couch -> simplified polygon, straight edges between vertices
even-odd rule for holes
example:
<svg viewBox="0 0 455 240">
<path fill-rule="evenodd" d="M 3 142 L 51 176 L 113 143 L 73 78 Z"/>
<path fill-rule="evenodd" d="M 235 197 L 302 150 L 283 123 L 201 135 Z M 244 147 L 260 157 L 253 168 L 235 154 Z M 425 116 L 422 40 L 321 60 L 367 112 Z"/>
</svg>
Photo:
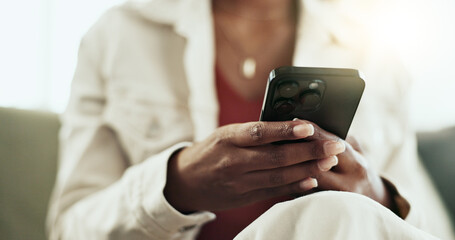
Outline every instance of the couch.
<svg viewBox="0 0 455 240">
<path fill-rule="evenodd" d="M 11 240 L 36 240 L 45 239 L 44 223 L 47 209 L 47 204 L 55 178 L 58 143 L 57 137 L 59 126 L 57 115 L 49 113 L 0 108 L 0 239 Z"/>
<path fill-rule="evenodd" d="M 0 239 L 17 240 L 37 240 L 46 239 L 45 232 L 45 220 L 48 201 L 53 185 L 56 173 L 56 161 L 57 157 L 59 121 L 57 115 L 51 113 L 23 110 L 0 108 Z M 455 217 L 455 192 L 452 186 L 455 172 L 455 128 L 435 133 L 425 133 L 419 134 L 419 151 L 422 157 L 424 164 L 428 169 L 444 199 L 452 216 Z"/>
</svg>

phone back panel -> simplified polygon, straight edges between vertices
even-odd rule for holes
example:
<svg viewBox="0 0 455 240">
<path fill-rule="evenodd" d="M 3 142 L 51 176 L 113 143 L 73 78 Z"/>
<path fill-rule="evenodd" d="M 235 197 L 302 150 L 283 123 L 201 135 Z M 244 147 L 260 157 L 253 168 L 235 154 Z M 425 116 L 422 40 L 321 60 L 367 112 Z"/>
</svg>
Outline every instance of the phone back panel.
<svg viewBox="0 0 455 240">
<path fill-rule="evenodd" d="M 269 77 L 265 96 L 260 118 L 261 121 L 285 121 L 297 118 L 311 121 L 317 124 L 322 128 L 339 136 L 340 138 L 345 139 L 361 98 L 365 85 L 364 81 L 357 70 L 353 69 L 327 68 L 289 67 L 281 67 L 272 71 Z"/>
</svg>

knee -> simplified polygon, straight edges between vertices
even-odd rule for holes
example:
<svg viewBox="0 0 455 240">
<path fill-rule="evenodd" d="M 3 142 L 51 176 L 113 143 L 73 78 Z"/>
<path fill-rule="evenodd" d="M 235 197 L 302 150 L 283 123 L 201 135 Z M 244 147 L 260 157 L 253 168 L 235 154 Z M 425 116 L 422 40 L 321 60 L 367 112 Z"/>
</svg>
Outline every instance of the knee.
<svg viewBox="0 0 455 240">
<path fill-rule="evenodd" d="M 392 212 L 373 200 L 362 195 L 346 192 L 326 191 L 309 195 L 289 201 L 277 204 L 266 212 L 239 234 L 238 239 L 344 239 L 433 239 L 421 231 L 410 225 L 398 217 Z"/>
<path fill-rule="evenodd" d="M 358 194 L 348 192 L 334 191 L 325 191 L 312 194 L 289 201 L 278 204 L 274 206 L 280 212 L 287 208 L 291 208 L 295 211 L 297 210 L 300 214 L 304 213 L 307 215 L 315 216 L 320 215 L 331 215 L 331 218 L 338 217 L 343 217 L 354 216 L 358 213 L 374 212 L 379 209 L 386 210 L 381 204 L 365 196 Z M 269 210 L 274 211 L 273 208 Z"/>
<path fill-rule="evenodd" d="M 277 204 L 267 211 L 247 228 L 242 233 L 238 239 L 273 239 L 269 236 L 280 236 L 275 239 L 301 239 L 301 236 L 305 236 L 305 239 L 353 239 L 351 234 L 359 234 L 359 231 L 369 234 L 367 228 L 377 227 L 378 217 L 384 214 L 380 211 L 388 211 L 378 203 L 368 198 L 361 195 L 347 192 L 324 191 Z M 369 223 L 370 227 L 365 227 L 365 223 Z M 359 229 L 358 226 L 364 226 Z"/>
<path fill-rule="evenodd" d="M 271 208 L 267 219 L 281 219 L 296 228 L 292 230 L 294 236 L 308 235 L 309 231 L 317 235 L 313 237 L 319 237 L 326 236 L 321 239 L 362 239 L 353 236 L 367 236 L 372 233 L 380 233 L 384 231 L 386 227 L 383 223 L 388 219 L 400 220 L 393 213 L 375 201 L 362 195 L 348 192 L 330 191 L 324 191 L 299 198 L 278 204 Z M 343 236 L 347 238 L 339 238 Z"/>
</svg>

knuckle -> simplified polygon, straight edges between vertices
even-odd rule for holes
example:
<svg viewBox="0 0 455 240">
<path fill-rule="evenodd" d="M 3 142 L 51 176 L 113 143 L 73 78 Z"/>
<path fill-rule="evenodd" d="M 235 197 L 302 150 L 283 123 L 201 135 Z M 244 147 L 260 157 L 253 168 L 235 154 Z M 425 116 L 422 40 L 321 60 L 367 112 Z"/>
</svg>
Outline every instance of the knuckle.
<svg viewBox="0 0 455 240">
<path fill-rule="evenodd" d="M 293 134 L 293 127 L 290 123 L 286 122 L 282 122 L 279 126 L 279 134 L 281 134 L 283 136 L 292 136 Z"/>
<path fill-rule="evenodd" d="M 215 144 L 224 145 L 232 145 L 233 141 L 234 138 L 235 140 L 236 134 L 237 130 L 238 132 L 237 124 L 232 124 L 224 126 L 223 126 L 218 129 L 212 136 L 212 138 L 215 143 Z"/>
<path fill-rule="evenodd" d="M 222 158 L 217 165 L 217 171 L 218 173 L 222 173 L 231 172 L 235 165 L 235 163 L 234 159 L 230 158 Z"/>
<path fill-rule="evenodd" d="M 213 134 L 212 138 L 212 142 L 216 145 L 224 145 L 227 141 L 228 138 L 227 138 L 226 134 L 223 133 L 226 131 L 217 131 Z"/>
<path fill-rule="evenodd" d="M 257 122 L 253 124 L 253 125 L 249 127 L 248 132 L 249 135 L 253 142 L 259 143 L 263 141 L 264 137 L 264 133 L 265 129 L 264 123 L 260 122 Z"/>
</svg>

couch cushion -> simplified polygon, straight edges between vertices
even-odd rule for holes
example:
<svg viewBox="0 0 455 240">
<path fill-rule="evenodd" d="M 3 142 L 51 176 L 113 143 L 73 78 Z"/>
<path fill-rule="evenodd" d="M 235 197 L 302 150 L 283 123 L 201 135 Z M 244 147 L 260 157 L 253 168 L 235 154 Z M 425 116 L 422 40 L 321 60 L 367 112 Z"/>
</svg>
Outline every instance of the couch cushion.
<svg viewBox="0 0 455 240">
<path fill-rule="evenodd" d="M 0 215 L 0 239 L 14 240 L 19 239 L 45 239 L 45 218 L 49 198 L 55 177 L 58 142 L 57 138 L 59 126 L 57 115 L 48 113 L 0 108 L 0 204 L 1 208 Z"/>
<path fill-rule="evenodd" d="M 439 191 L 451 215 L 452 219 L 455 219 L 455 193 L 454 189 L 455 177 L 455 127 L 436 132 L 420 133 L 418 135 L 418 143 L 419 153 L 425 166 Z"/>
</svg>

